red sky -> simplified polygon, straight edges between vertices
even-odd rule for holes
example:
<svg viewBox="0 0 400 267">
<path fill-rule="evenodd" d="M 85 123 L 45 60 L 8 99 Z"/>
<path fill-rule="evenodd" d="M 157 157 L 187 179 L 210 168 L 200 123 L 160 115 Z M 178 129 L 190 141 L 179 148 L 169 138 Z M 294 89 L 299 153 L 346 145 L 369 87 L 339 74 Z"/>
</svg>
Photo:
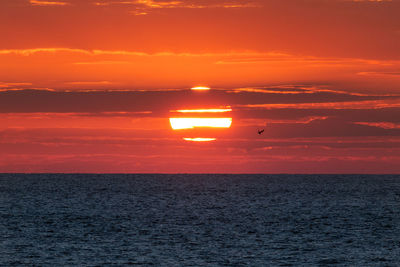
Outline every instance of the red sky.
<svg viewBox="0 0 400 267">
<path fill-rule="evenodd" d="M 58 1 L 0 0 L 0 172 L 203 172 L 252 173 L 400 173 L 400 167 L 400 0 L 283 0 L 226 1 L 220 0 L 158 1 L 68 0 Z M 177 109 L 232 108 L 231 112 L 219 114 L 194 114 L 198 117 L 232 117 L 232 125 L 230 129 L 198 128 L 191 130 L 171 130 L 169 117 L 190 115 L 176 113 Z M 189 142 L 182 138 L 217 138 L 211 142 Z M 196 85 L 210 86 L 213 90 L 202 92 L 190 91 Z M 259 136 L 256 130 L 264 128 L 265 132 Z"/>
</svg>

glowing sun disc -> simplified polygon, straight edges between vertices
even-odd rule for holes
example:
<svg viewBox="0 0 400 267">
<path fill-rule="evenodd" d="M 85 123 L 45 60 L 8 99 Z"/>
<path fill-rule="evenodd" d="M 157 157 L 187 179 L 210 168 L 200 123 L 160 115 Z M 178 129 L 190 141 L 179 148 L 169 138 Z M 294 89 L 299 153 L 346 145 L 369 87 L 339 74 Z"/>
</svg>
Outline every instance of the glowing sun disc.
<svg viewBox="0 0 400 267">
<path fill-rule="evenodd" d="M 176 130 L 187 129 L 192 129 L 196 127 L 202 127 L 223 128 L 230 128 L 232 123 L 232 118 L 170 118 L 170 124 L 172 128 L 172 129 Z"/>
<path fill-rule="evenodd" d="M 192 87 L 191 90 L 195 90 L 202 91 L 209 90 L 212 88 L 205 86 L 195 86 L 197 87 Z"/>
<path fill-rule="evenodd" d="M 214 141 L 217 139 L 215 138 L 184 138 L 182 139 L 186 141 L 199 142 L 207 142 Z"/>
<path fill-rule="evenodd" d="M 177 110 L 171 112 L 188 113 L 219 113 L 230 112 L 233 110 L 230 108 L 227 108 L 223 109 L 193 109 Z"/>
</svg>

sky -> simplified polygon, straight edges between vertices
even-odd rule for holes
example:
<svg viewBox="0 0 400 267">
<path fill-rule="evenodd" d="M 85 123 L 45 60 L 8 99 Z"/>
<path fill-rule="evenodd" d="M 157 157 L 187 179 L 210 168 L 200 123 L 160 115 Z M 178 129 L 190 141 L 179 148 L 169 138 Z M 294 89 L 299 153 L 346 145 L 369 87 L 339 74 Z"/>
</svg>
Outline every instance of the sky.
<svg viewBox="0 0 400 267">
<path fill-rule="evenodd" d="M 396 0 L 187 0 L 123 0 L 119 1 L 109 0 L 0 0 L 0 172 L 197 173 L 400 173 L 400 1 Z M 197 86 L 202 86 L 211 90 L 191 90 Z M 178 122 L 185 129 L 176 129 L 174 122 Z"/>
</svg>

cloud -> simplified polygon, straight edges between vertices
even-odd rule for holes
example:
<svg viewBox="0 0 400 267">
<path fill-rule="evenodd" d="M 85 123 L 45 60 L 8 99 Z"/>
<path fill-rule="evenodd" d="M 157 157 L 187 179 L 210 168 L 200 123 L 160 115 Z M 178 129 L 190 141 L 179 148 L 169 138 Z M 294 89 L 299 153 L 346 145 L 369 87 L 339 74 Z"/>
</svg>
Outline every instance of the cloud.
<svg viewBox="0 0 400 267">
<path fill-rule="evenodd" d="M 359 93 L 374 86 L 379 86 L 379 91 L 392 92 L 398 87 L 398 81 L 389 77 L 397 77 L 400 60 L 377 60 L 350 58 L 333 58 L 306 56 L 275 52 L 237 51 L 199 53 L 177 52 L 170 51 L 150 53 L 141 51 L 119 50 L 83 49 L 63 47 L 51 47 L 47 48 L 15 49 L 0 49 L 0 80 L 28 80 L 36 87 L 44 87 L 66 89 L 65 81 L 110 81 L 109 88 L 114 89 L 174 88 L 185 86 L 192 86 L 197 83 L 206 83 L 211 86 L 240 87 L 231 92 L 257 91 L 271 94 L 275 91 L 288 94 L 296 94 L 301 91 L 312 94 L 317 90 L 321 92 L 329 92 L 332 88 L 296 88 L 290 91 L 284 88 L 264 88 L 259 85 L 268 84 L 308 84 L 341 83 L 347 86 L 362 88 L 353 94 Z M 385 75 L 370 75 L 376 73 L 385 73 Z M 153 79 L 154 73 L 158 75 L 157 79 Z M 23 65 L 25 72 L 19 71 Z M 50 75 L 53 79 L 46 79 Z M 222 65 L 221 62 L 230 62 Z"/>
<path fill-rule="evenodd" d="M 88 55 L 95 56 L 100 56 L 104 55 L 115 56 L 172 57 L 184 57 L 211 58 L 215 59 L 214 64 L 260 64 L 269 63 L 273 64 L 278 63 L 294 63 L 302 65 L 329 66 L 336 67 L 336 65 L 349 67 L 354 66 L 370 66 L 393 67 L 394 71 L 400 63 L 400 60 L 379 60 L 356 58 L 332 58 L 309 56 L 301 56 L 292 54 L 277 52 L 240 51 L 205 53 L 171 52 L 162 52 L 150 53 L 138 51 L 119 50 L 81 49 L 62 47 L 51 47 L 48 48 L 14 49 L 4 49 L 0 50 L 0 55 L 16 54 L 17 55 L 29 56 L 42 53 L 47 54 L 67 53 Z M 371 71 L 358 72 L 359 75 L 379 74 L 394 75 L 400 75 L 399 72 L 393 71 L 375 72 Z M 107 60 L 98 62 L 108 64 L 120 64 L 122 61 Z"/>
<path fill-rule="evenodd" d="M 182 8 L 193 9 L 216 8 L 252 8 L 259 7 L 262 5 L 258 2 L 247 1 L 247 3 L 243 3 L 243 1 L 234 0 L 232 1 L 219 1 L 215 2 L 203 1 L 163 1 L 143 0 L 139 0 L 135 2 L 149 8 Z"/>
<path fill-rule="evenodd" d="M 227 58 L 223 60 L 216 62 L 216 64 L 258 64 L 276 62 L 288 62 L 300 64 L 307 64 L 313 66 L 339 66 L 362 65 L 366 64 L 369 65 L 392 66 L 398 63 L 398 61 L 380 60 L 363 59 L 355 58 L 337 58 L 306 56 L 298 56 L 290 54 L 281 53 L 275 52 L 271 52 L 267 53 L 259 54 L 254 54 L 253 57 L 246 57 L 243 55 L 239 55 L 240 57 Z"/>
<path fill-rule="evenodd" d="M 66 52 L 71 53 L 75 53 L 90 54 L 95 53 L 88 50 L 81 49 L 63 48 L 35 48 L 31 49 L 4 49 L 0 50 L 0 55 L 16 54 L 17 55 L 30 56 L 39 53 L 49 53 L 53 54 Z"/>
<path fill-rule="evenodd" d="M 18 86 L 31 86 L 32 84 L 33 83 L 19 82 L 0 82 L 0 88 L 6 88 Z"/>
<path fill-rule="evenodd" d="M 388 172 L 399 169 L 398 164 L 400 157 L 400 139 L 396 137 L 325 137 L 303 138 L 273 138 L 257 139 L 253 138 L 241 139 L 219 139 L 211 145 L 187 143 L 175 136 L 153 137 L 141 137 L 137 131 L 131 131 L 92 129 L 8 129 L 0 131 L 0 170 L 17 171 L 22 172 L 27 170 L 36 171 L 71 172 L 75 171 L 88 172 L 137 172 L 141 170 L 145 172 L 153 171 L 165 172 L 182 170 L 182 164 L 190 172 L 200 171 L 239 172 L 295 172 L 311 170 L 315 172 L 342 172 L 346 170 L 360 170 L 369 172 L 379 166 L 378 171 Z"/>
<path fill-rule="evenodd" d="M 355 2 L 364 3 L 362 2 L 369 3 L 367 2 L 372 3 L 380 3 L 391 2 L 394 0 L 343 0 L 341 1 Z"/>
<path fill-rule="evenodd" d="M 298 124 L 308 124 L 318 120 L 325 120 L 329 118 L 330 117 L 324 116 L 312 116 L 308 117 L 305 117 L 300 119 L 294 120 L 283 120 L 273 121 L 275 120 L 270 121 L 266 120 L 267 123 L 272 123 L 289 124 L 295 123 Z"/>
<path fill-rule="evenodd" d="M 146 111 L 156 111 L 156 113 L 166 113 L 170 110 L 187 109 L 205 109 L 231 106 L 234 112 L 254 112 L 260 110 L 294 109 L 377 109 L 399 107 L 399 96 L 360 95 L 343 92 L 339 93 L 332 90 L 328 92 L 312 89 L 313 93 L 307 92 L 295 94 L 277 93 L 272 89 L 273 93 L 240 91 L 232 94 L 230 89 L 211 90 L 204 94 L 199 94 L 188 89 L 158 90 L 113 90 L 101 89 L 91 90 L 83 89 L 57 91 L 45 90 L 26 90 L 12 91 L 5 88 L 0 99 L 0 112 L 108 112 L 123 111 L 127 112 Z M 69 86 L 105 86 L 112 85 L 112 81 L 74 81 Z M 28 102 L 23 99 L 33 99 Z M 296 89 L 287 89 L 291 91 Z"/>
<path fill-rule="evenodd" d="M 87 86 L 111 85 L 116 83 L 114 83 L 109 81 L 80 81 L 78 82 L 67 82 L 64 84 L 70 85 Z"/>
<path fill-rule="evenodd" d="M 247 3 L 243 3 L 243 1 L 234 0 L 232 1 L 217 1 L 212 2 L 206 1 L 174 1 L 176 0 L 167 1 L 141 0 L 134 1 L 99 1 L 94 3 L 94 5 L 99 6 L 124 5 L 132 6 L 136 8 L 136 10 L 131 11 L 132 14 L 137 15 L 144 15 L 148 12 L 153 9 L 178 9 L 176 8 L 185 9 L 195 9 L 218 8 L 226 8 L 230 9 L 245 8 L 253 8 L 262 6 L 260 2 L 256 1 L 248 1 Z"/>
<path fill-rule="evenodd" d="M 29 3 L 34 6 L 63 6 L 70 5 L 70 3 L 62 1 L 49 1 L 33 0 L 29 0 Z"/>
<path fill-rule="evenodd" d="M 317 86 L 303 85 L 280 85 L 276 86 L 260 87 L 236 88 L 227 91 L 232 93 L 247 92 L 257 93 L 272 94 L 286 94 L 290 95 L 295 94 L 307 94 L 326 93 L 341 94 L 357 96 L 373 96 L 373 94 L 369 93 L 368 94 L 364 93 L 351 92 L 335 89 L 330 88 L 332 87 L 321 85 Z M 375 96 L 400 96 L 400 94 L 378 94 Z"/>
<path fill-rule="evenodd" d="M 133 62 L 125 61 L 91 61 L 87 62 L 76 62 L 72 64 L 79 65 L 115 65 L 126 64 L 130 64 Z"/>
<path fill-rule="evenodd" d="M 316 102 L 312 103 L 302 103 L 284 104 L 278 103 L 280 104 L 257 104 L 243 105 L 239 105 L 239 107 L 257 108 L 264 109 L 371 109 L 394 108 L 400 108 L 400 98 L 393 98 L 395 99 L 375 100 L 358 101 L 336 102 L 328 102 L 320 103 Z"/>
<path fill-rule="evenodd" d="M 360 125 L 364 125 L 368 126 L 381 128 L 386 129 L 400 129 L 400 123 L 384 122 L 353 122 L 356 124 Z"/>
<path fill-rule="evenodd" d="M 123 56 L 134 56 L 157 57 L 179 56 L 180 57 L 222 57 L 234 60 L 240 60 L 247 57 L 258 58 L 264 60 L 266 56 L 277 61 L 281 61 L 282 54 L 287 59 L 295 57 L 294 55 L 278 53 L 279 52 L 268 52 L 246 51 L 241 51 L 205 53 L 173 52 L 162 52 L 150 53 L 138 51 L 118 50 L 83 49 L 70 48 L 66 47 L 51 47 L 47 48 L 16 49 L 0 49 L 0 55 L 15 54 L 19 55 L 30 56 L 39 53 L 52 54 L 63 53 L 80 54 L 96 56 L 102 55 Z M 373 64 L 391 64 L 384 61 L 370 60 L 372 61 L 364 61 Z"/>
<path fill-rule="evenodd" d="M 230 9 L 251 8 L 260 7 L 262 6 L 258 1 L 243 3 L 243 1 L 234 0 L 232 1 L 215 1 L 211 2 L 207 1 L 173 1 L 165 1 L 143 0 L 137 0 L 135 1 L 99 1 L 94 3 L 95 6 L 103 7 L 110 6 L 130 6 L 131 9 L 129 13 L 136 16 L 141 16 L 150 14 L 152 11 L 166 9 L 215 9 L 217 8 Z"/>
<path fill-rule="evenodd" d="M 387 76 L 400 77 L 400 72 L 358 72 L 357 75 L 366 76 Z"/>
</svg>

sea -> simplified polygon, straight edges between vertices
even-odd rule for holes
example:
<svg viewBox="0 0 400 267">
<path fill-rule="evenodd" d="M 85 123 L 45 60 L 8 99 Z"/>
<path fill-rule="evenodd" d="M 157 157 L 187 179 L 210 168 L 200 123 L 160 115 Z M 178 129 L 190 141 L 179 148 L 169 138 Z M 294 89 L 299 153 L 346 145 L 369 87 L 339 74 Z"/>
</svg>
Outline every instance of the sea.
<svg viewBox="0 0 400 267">
<path fill-rule="evenodd" d="M 400 266 L 400 175 L 280 175 L 184 174 L 0 174 L 0 266 L 249 266 Z"/>
</svg>

